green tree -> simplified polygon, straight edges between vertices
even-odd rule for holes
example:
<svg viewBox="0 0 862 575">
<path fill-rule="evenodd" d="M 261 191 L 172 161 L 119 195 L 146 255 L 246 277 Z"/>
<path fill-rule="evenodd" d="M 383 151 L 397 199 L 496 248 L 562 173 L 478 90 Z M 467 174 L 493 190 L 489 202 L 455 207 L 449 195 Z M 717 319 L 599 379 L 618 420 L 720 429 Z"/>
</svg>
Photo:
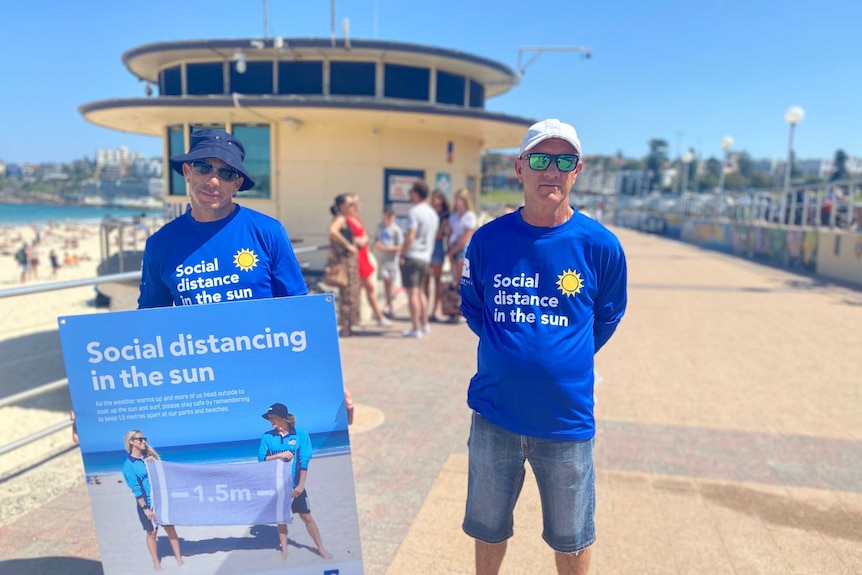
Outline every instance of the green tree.
<svg viewBox="0 0 862 575">
<path fill-rule="evenodd" d="M 705 163 L 705 170 L 707 175 L 715 176 L 716 180 L 716 186 L 718 181 L 722 167 L 721 161 L 711 157 Z"/>
<path fill-rule="evenodd" d="M 701 176 L 699 180 L 698 187 L 698 191 L 709 191 L 713 190 L 718 187 L 719 179 L 717 175 L 708 172 Z"/>
<path fill-rule="evenodd" d="M 747 179 L 750 179 L 754 173 L 754 164 L 750 156 L 747 152 L 743 152 L 738 155 L 737 164 L 738 170 L 741 175 Z"/>
<path fill-rule="evenodd" d="M 844 150 L 838 149 L 835 154 L 834 161 L 835 168 L 828 181 L 836 181 L 849 179 L 850 175 L 847 169 L 846 164 L 848 157 Z"/>
<path fill-rule="evenodd" d="M 725 182 L 725 190 L 738 190 L 747 187 L 748 179 L 739 172 L 734 172 L 726 175 Z"/>
<path fill-rule="evenodd" d="M 775 177 L 771 174 L 760 172 L 754 172 L 750 178 L 749 182 L 751 187 L 759 189 L 768 188 L 772 188 L 776 186 Z"/>
<path fill-rule="evenodd" d="M 668 159 L 668 141 L 654 138 L 649 141 L 649 153 L 645 160 L 646 168 L 651 173 L 650 185 L 650 189 L 657 188 L 662 179 L 662 174 L 664 170 L 664 166 Z"/>
</svg>

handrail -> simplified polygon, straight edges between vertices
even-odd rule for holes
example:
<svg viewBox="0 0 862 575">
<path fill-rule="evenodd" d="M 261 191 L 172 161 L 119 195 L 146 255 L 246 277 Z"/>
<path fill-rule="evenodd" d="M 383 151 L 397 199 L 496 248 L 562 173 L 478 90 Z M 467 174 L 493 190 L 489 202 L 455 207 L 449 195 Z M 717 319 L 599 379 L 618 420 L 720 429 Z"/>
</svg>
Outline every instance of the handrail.
<svg viewBox="0 0 862 575">
<path fill-rule="evenodd" d="M 95 278 L 86 278 L 82 279 L 57 282 L 0 290 L 0 299 L 7 297 L 11 297 L 53 291 L 103 283 L 133 280 L 140 279 L 141 275 L 139 271 L 99 276 Z"/>
<path fill-rule="evenodd" d="M 68 385 L 68 379 L 64 378 L 64 379 L 59 380 L 42 385 L 38 387 L 29 389 L 0 399 L 0 408 L 4 407 L 24 401 L 30 398 L 62 388 Z"/>
<path fill-rule="evenodd" d="M 98 276 L 94 278 L 87 278 L 12 288 L 0 290 L 0 299 L 11 297 L 59 290 L 98 284 L 103 283 L 118 282 L 134 280 L 139 280 L 142 274 L 141 271 L 134 271 L 114 274 Z M 320 250 L 325 249 L 329 246 L 305 246 L 294 248 L 294 254 L 308 253 Z"/>
<path fill-rule="evenodd" d="M 32 442 L 74 425 L 72 421 L 64 421 L 35 433 L 22 438 L 6 445 L 0 446 L 0 456 L 19 448 L 27 445 Z"/>
<path fill-rule="evenodd" d="M 103 283 L 137 280 L 141 278 L 141 271 L 136 271 L 72 280 L 0 290 L 0 299 L 10 297 L 53 291 Z M 68 378 L 52 382 L 0 399 L 0 408 L 20 402 L 30 398 L 68 386 Z M 57 424 L 7 444 L 0 446 L 0 456 L 73 425 L 72 421 L 65 421 Z M 293 250 L 295 254 L 308 253 L 329 248 L 327 245 L 297 247 Z"/>
</svg>

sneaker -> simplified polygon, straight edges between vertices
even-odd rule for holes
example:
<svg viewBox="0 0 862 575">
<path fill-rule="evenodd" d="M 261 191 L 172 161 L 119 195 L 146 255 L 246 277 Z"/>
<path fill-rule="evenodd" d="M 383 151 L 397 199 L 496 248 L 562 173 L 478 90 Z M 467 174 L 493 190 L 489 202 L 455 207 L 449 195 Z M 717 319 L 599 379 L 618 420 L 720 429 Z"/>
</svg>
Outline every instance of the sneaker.
<svg viewBox="0 0 862 575">
<path fill-rule="evenodd" d="M 384 317 L 383 317 L 378 320 L 377 321 L 377 325 L 380 327 L 386 327 L 391 325 L 391 322 L 389 321 Z"/>
<path fill-rule="evenodd" d="M 418 339 L 422 337 L 422 332 L 411 329 L 407 330 L 403 332 L 403 337 L 411 338 L 415 338 Z"/>
<path fill-rule="evenodd" d="M 384 318 L 385 317 L 390 319 L 394 319 L 394 313 L 391 309 L 389 310 L 383 311 Z"/>
<path fill-rule="evenodd" d="M 423 324 L 420 329 L 422 331 L 420 332 L 425 334 L 430 333 L 430 325 L 428 324 Z"/>
</svg>

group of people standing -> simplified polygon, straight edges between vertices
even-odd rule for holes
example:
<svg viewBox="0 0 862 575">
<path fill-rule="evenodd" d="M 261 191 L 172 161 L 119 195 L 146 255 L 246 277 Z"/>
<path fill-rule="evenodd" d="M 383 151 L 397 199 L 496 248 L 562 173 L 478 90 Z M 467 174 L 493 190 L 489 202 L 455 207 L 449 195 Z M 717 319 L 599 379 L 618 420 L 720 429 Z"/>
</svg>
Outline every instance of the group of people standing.
<svg viewBox="0 0 862 575">
<path fill-rule="evenodd" d="M 347 284 L 339 286 L 339 336 L 346 337 L 353 335 L 355 327 L 361 324 L 361 296 L 363 291 L 378 325 L 384 327 L 390 325 L 386 315 L 392 314 L 391 301 L 392 297 L 391 288 L 387 293 L 387 314 L 382 311 L 377 298 L 374 273 L 375 269 L 369 253 L 370 239 L 359 215 L 360 205 L 359 197 L 354 194 L 345 193 L 337 196 L 330 210 L 333 217 L 329 227 L 330 257 L 329 264 L 347 268 Z M 380 272 L 381 277 L 391 276 L 391 269 L 382 265 Z"/>
<path fill-rule="evenodd" d="M 330 209 L 333 217 L 329 226 L 330 263 L 347 266 L 347 283 L 339 288 L 339 332 L 342 337 L 350 336 L 361 322 L 360 313 L 362 291 L 379 326 L 388 326 L 393 315 L 393 301 L 399 277 L 407 294 L 412 326 L 402 335 L 417 338 L 430 331 L 429 323 L 444 321 L 460 322 L 460 312 L 455 305 L 444 309 L 444 295 L 457 292 L 461 269 L 469 241 L 478 223 L 469 190 L 461 189 L 454 196 L 452 209 L 446 195 L 438 188 L 429 195 L 427 185 L 421 181 L 416 181 L 410 191 L 411 206 L 406 215 L 406 230 L 395 223 L 395 211 L 392 204 L 386 204 L 375 237 L 370 239 L 359 215 L 360 201 L 357 195 L 348 193 L 337 195 Z M 377 278 L 384 284 L 385 306 L 382 310 L 376 295 L 375 269 L 368 250 L 373 248 L 378 265 Z M 443 270 L 447 261 L 452 277 L 444 281 Z M 439 310 L 449 318 L 444 320 L 437 316 Z"/>
<path fill-rule="evenodd" d="M 453 196 L 452 209 L 446 196 L 441 190 L 434 190 L 431 195 L 431 206 L 437 212 L 440 224 L 437 232 L 429 270 L 429 275 L 425 283 L 424 290 L 426 297 L 430 297 L 430 287 L 433 282 L 433 303 L 430 308 L 429 321 L 434 322 L 446 321 L 457 324 L 460 320 L 460 312 L 457 308 L 457 299 L 454 306 L 444 304 L 445 295 L 457 291 L 466 250 L 473 233 L 478 226 L 478 221 L 469 190 L 462 188 Z M 443 275 L 444 265 L 448 260 L 451 277 L 450 281 L 444 281 Z M 448 319 L 444 320 L 438 317 L 438 310 Z"/>
</svg>

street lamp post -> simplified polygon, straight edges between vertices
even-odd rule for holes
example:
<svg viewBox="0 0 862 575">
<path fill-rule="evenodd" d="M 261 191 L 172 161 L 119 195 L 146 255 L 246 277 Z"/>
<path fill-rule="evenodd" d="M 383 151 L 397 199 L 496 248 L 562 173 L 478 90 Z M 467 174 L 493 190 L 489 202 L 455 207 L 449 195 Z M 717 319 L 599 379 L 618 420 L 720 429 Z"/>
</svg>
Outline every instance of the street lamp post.
<svg viewBox="0 0 862 575">
<path fill-rule="evenodd" d="M 689 167 L 694 158 L 693 154 L 689 150 L 683 154 L 681 158 L 683 166 L 681 194 L 685 194 L 687 191 L 688 181 Z"/>
<path fill-rule="evenodd" d="M 681 197 L 687 193 L 689 167 L 694 158 L 693 154 L 689 151 L 687 151 L 681 156 L 682 168 L 682 174 L 680 196 Z M 686 218 L 688 210 L 687 207 L 690 198 L 685 198 L 682 202 L 682 216 Z"/>
<path fill-rule="evenodd" d="M 787 162 L 785 168 L 784 180 L 781 203 L 780 201 L 781 211 L 780 216 L 782 223 L 790 223 L 785 213 L 787 206 L 790 184 L 790 180 L 793 164 L 793 139 L 795 127 L 804 117 L 804 110 L 798 106 L 791 106 L 786 112 L 784 117 L 785 121 L 790 127 L 789 133 Z"/>
<path fill-rule="evenodd" d="M 719 142 L 724 152 L 719 177 L 719 187 L 718 192 L 719 204 L 723 203 L 723 198 L 725 179 L 725 170 L 729 153 L 729 149 L 733 146 L 734 141 L 731 136 L 726 136 Z M 722 205 L 722 213 L 724 211 Z"/>
</svg>

